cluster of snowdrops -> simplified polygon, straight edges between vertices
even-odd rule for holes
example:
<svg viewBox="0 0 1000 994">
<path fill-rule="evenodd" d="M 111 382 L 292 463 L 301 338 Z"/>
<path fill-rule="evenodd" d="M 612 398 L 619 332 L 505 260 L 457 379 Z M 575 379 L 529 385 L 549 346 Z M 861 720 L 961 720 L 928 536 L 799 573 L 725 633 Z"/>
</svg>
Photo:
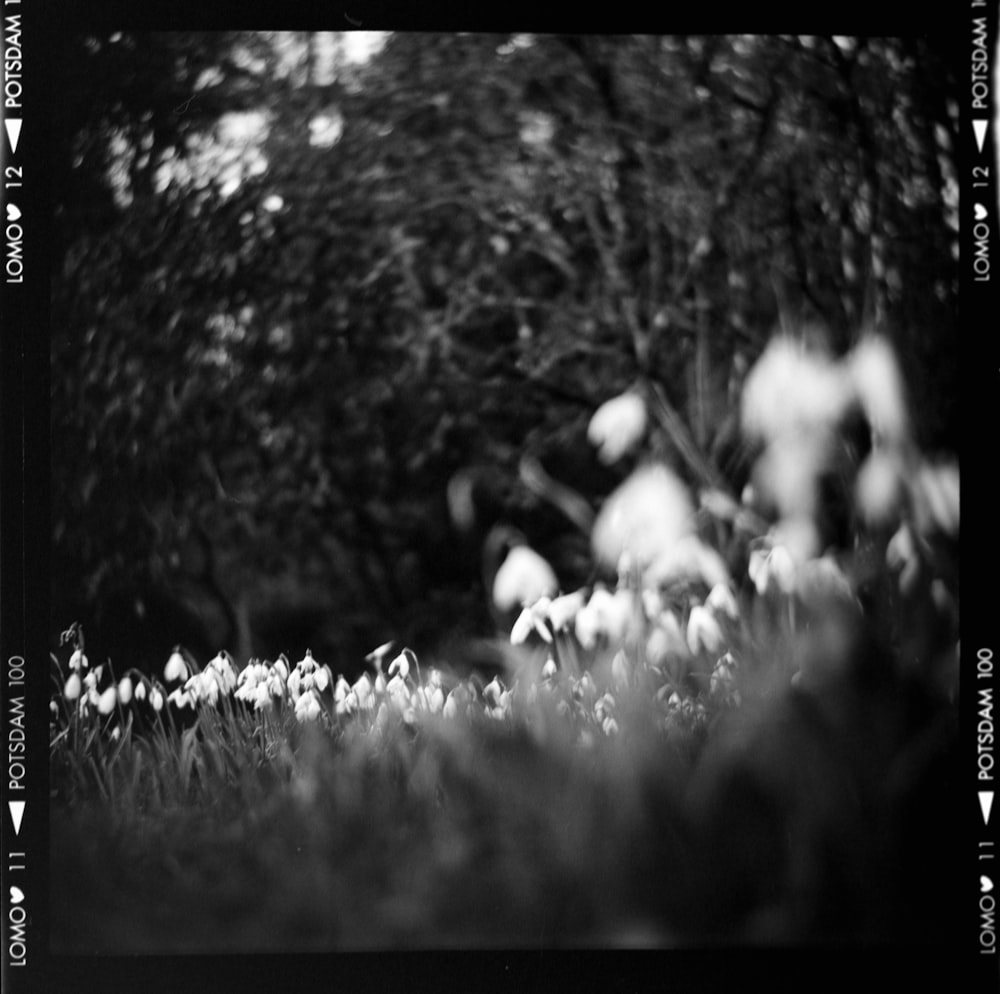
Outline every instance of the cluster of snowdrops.
<svg viewBox="0 0 1000 994">
<path fill-rule="evenodd" d="M 758 675 L 761 642 L 796 636 L 796 629 L 830 610 L 861 612 L 858 561 L 875 559 L 901 597 L 923 585 L 939 611 L 957 613 L 957 593 L 938 577 L 936 539 L 958 539 L 958 471 L 953 462 L 926 460 L 913 443 L 903 380 L 890 345 L 870 335 L 839 360 L 789 337 L 774 338 L 742 384 L 741 431 L 756 456 L 749 485 L 738 497 L 705 480 L 697 494 L 667 462 L 649 457 L 654 432 L 678 433 L 675 423 L 659 421 L 655 396 L 638 386 L 602 404 L 591 419 L 588 436 L 604 463 L 635 459 L 634 469 L 600 507 L 590 536 L 595 563 L 606 579 L 567 593 L 547 561 L 525 543 L 510 550 L 489 592 L 497 608 L 516 616 L 509 638 L 509 666 L 496 675 L 463 675 L 445 661 L 422 669 L 415 652 L 388 643 L 371 652 L 365 673 L 351 683 L 307 651 L 299 661 L 251 659 L 241 666 L 224 650 L 202 666 L 179 647 L 165 662 L 162 677 L 126 670 L 115 676 L 109 662 L 91 668 L 77 628 L 64 640 L 75 645 L 66 665 L 53 655 L 55 688 L 51 701 L 53 742 L 66 735 L 70 724 L 87 722 L 117 740 L 137 709 L 168 725 L 210 709 L 236 709 L 251 715 L 278 714 L 336 729 L 351 723 L 375 734 L 391 720 L 415 727 L 424 719 L 516 721 L 540 701 L 578 722 L 581 740 L 621 733 L 620 701 L 637 694 L 654 703 L 663 724 L 696 722 L 739 703 L 751 671 Z M 841 479 L 854 527 L 852 548 L 827 547 L 822 526 L 824 480 Z M 863 416 L 869 443 L 861 453 L 850 448 L 844 431 L 852 413 Z M 807 680 L 792 659 L 779 679 Z"/>
</svg>

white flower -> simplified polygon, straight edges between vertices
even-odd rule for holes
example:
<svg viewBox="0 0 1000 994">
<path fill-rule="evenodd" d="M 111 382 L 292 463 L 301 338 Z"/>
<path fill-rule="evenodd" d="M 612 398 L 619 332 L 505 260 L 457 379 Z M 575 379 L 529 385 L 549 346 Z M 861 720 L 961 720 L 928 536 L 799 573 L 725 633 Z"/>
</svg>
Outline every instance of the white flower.
<svg viewBox="0 0 1000 994">
<path fill-rule="evenodd" d="M 917 472 L 914 487 L 914 501 L 915 521 L 919 531 L 925 535 L 936 530 L 953 537 L 959 535 L 960 523 L 960 479 L 958 465 L 952 464 L 934 465 L 925 462 Z"/>
<path fill-rule="evenodd" d="M 818 479 L 829 463 L 829 437 L 804 434 L 794 434 L 782 437 L 771 443 L 757 461 L 753 470 L 755 489 L 765 501 L 772 501 L 783 517 L 811 517 L 815 514 L 818 498 Z"/>
<path fill-rule="evenodd" d="M 167 696 L 167 701 L 178 708 L 190 707 L 194 708 L 194 700 L 189 692 L 180 688 L 177 688 Z"/>
<path fill-rule="evenodd" d="M 311 650 L 307 649 L 304 657 L 296 663 L 296 668 L 302 673 L 307 673 L 311 672 L 316 668 L 317 664 L 312 655 Z"/>
<path fill-rule="evenodd" d="M 605 638 L 611 646 L 619 643 L 625 638 L 632 615 L 633 607 L 632 594 L 626 589 L 620 589 L 613 594 L 604 587 L 599 585 L 594 590 L 588 603 L 577 614 L 575 625 L 575 634 L 584 649 L 590 650 L 596 646 L 599 639 Z"/>
<path fill-rule="evenodd" d="M 726 652 L 717 662 L 710 677 L 710 692 L 728 691 L 734 687 L 736 661 L 730 652 Z"/>
<path fill-rule="evenodd" d="M 494 579 L 492 594 L 494 603 L 499 610 L 507 611 L 535 603 L 542 597 L 555 595 L 558 590 L 558 582 L 554 572 L 545 559 L 526 545 L 516 545 L 509 552 L 498 570 Z"/>
<path fill-rule="evenodd" d="M 619 649 L 615 654 L 612 661 L 612 678 L 615 684 L 619 688 L 623 688 L 629 685 L 630 666 L 624 650 Z"/>
<path fill-rule="evenodd" d="M 890 569 L 899 573 L 900 587 L 904 593 L 909 593 L 918 579 L 921 568 L 920 556 L 915 537 L 912 530 L 908 524 L 904 523 L 891 538 L 886 549 L 886 561 Z"/>
<path fill-rule="evenodd" d="M 218 675 L 222 690 L 226 693 L 231 692 L 236 685 L 237 680 L 232 658 L 227 652 L 219 652 L 209 663 L 208 668 Z"/>
<path fill-rule="evenodd" d="M 794 586 L 795 574 L 795 563 L 788 551 L 782 545 L 769 548 L 758 548 L 751 551 L 749 559 L 748 573 L 758 593 L 763 596 L 769 589 L 776 588 L 785 593 L 790 593 Z"/>
<path fill-rule="evenodd" d="M 717 653 L 724 645 L 724 637 L 717 621 L 709 609 L 703 605 L 695 605 L 691 608 L 687 628 L 687 642 L 692 654 L 696 655 L 703 651 L 712 654 Z"/>
<path fill-rule="evenodd" d="M 729 578 L 728 570 L 723 559 L 715 550 L 708 546 L 694 533 L 682 537 L 652 562 L 643 577 L 644 583 L 653 588 L 684 580 L 703 583 L 710 588 L 725 586 Z"/>
<path fill-rule="evenodd" d="M 888 524 L 897 519 L 904 495 L 903 467 L 897 455 L 883 449 L 874 449 L 860 467 L 855 483 L 855 495 L 859 510 L 867 524 L 876 526 Z"/>
<path fill-rule="evenodd" d="M 352 687 L 352 691 L 357 699 L 358 706 L 364 709 L 368 709 L 374 706 L 373 690 L 371 681 L 366 674 L 362 674 Z"/>
<path fill-rule="evenodd" d="M 651 664 L 656 665 L 662 664 L 672 656 L 688 657 L 688 645 L 676 615 L 671 611 L 664 611 L 658 616 L 656 625 L 651 630 L 646 646 L 646 655 Z"/>
<path fill-rule="evenodd" d="M 122 705 L 126 705 L 131 701 L 133 694 L 133 686 L 132 681 L 128 676 L 124 676 L 118 685 L 118 698 Z"/>
<path fill-rule="evenodd" d="M 484 698 L 491 701 L 494 705 L 498 704 L 503 693 L 504 689 L 500 683 L 498 677 L 494 676 L 492 680 L 486 686 L 483 691 Z"/>
<path fill-rule="evenodd" d="M 600 563 L 610 569 L 617 569 L 624 554 L 641 568 L 669 553 L 680 539 L 692 531 L 693 509 L 688 490 L 675 474 L 664 465 L 656 464 L 638 469 L 608 497 L 599 513 L 592 532 L 592 543 L 595 554 Z"/>
<path fill-rule="evenodd" d="M 557 633 L 567 628 L 573 623 L 578 612 L 582 609 L 586 602 L 586 597 L 582 589 L 574 592 L 562 595 L 552 600 L 548 607 L 548 618 L 551 629 Z"/>
<path fill-rule="evenodd" d="M 428 691 L 426 697 L 427 709 L 430 713 L 435 714 L 439 713 L 443 710 L 445 699 L 443 688 L 439 685 L 432 685 Z"/>
<path fill-rule="evenodd" d="M 134 696 L 137 701 L 144 701 L 147 695 L 147 689 L 145 680 L 141 680 L 135 685 L 134 692 Z"/>
<path fill-rule="evenodd" d="M 158 687 L 153 687 L 150 693 L 150 702 L 155 712 L 161 711 L 164 705 L 164 700 L 162 692 Z"/>
<path fill-rule="evenodd" d="M 772 340 L 746 377 L 742 399 L 742 426 L 749 436 L 770 441 L 796 433 L 832 429 L 846 411 L 853 393 L 849 379 L 842 368 L 826 356 L 810 351 L 803 345 L 786 336 L 777 336 Z"/>
<path fill-rule="evenodd" d="M 629 391 L 607 401 L 599 407 L 592 417 L 588 427 L 588 440 L 598 448 L 598 457 L 604 464 L 611 464 L 617 461 L 641 441 L 646 428 L 647 414 L 645 403 L 637 393 Z"/>
<path fill-rule="evenodd" d="M 313 721 L 317 719 L 321 712 L 321 707 L 320 702 L 313 690 L 300 695 L 295 706 L 295 713 L 296 717 L 299 722 Z"/>
<path fill-rule="evenodd" d="M 164 669 L 164 678 L 169 682 L 180 680 L 186 680 L 188 677 L 188 668 L 184 658 L 179 651 L 175 650 L 168 659 Z"/>
<path fill-rule="evenodd" d="M 876 444 L 885 443 L 898 446 L 906 443 L 909 433 L 909 426 L 903 378 L 891 346 L 882 336 L 866 335 L 845 359 L 852 385 L 871 428 Z"/>
<path fill-rule="evenodd" d="M 551 655 L 548 656 L 541 673 L 542 677 L 547 680 L 554 678 L 557 672 L 557 667 L 555 662 Z"/>
<path fill-rule="evenodd" d="M 410 664 L 406 649 L 392 660 L 388 669 L 389 676 L 397 675 L 404 681 L 409 674 Z"/>
<path fill-rule="evenodd" d="M 82 669 L 87 669 L 89 664 L 88 659 L 80 649 L 76 649 L 72 654 L 69 661 L 69 666 L 71 670 L 78 671 Z"/>
<path fill-rule="evenodd" d="M 537 632 L 545 641 L 550 643 L 554 640 L 546 622 L 549 616 L 549 612 L 552 602 L 549 597 L 545 596 L 540 598 L 533 604 L 524 608 L 512 627 L 510 635 L 510 641 L 512 645 L 519 645 L 524 643 L 533 631 Z"/>
<path fill-rule="evenodd" d="M 273 702 L 269 687 L 266 681 L 261 681 L 256 686 L 253 693 L 247 700 L 252 701 L 255 710 L 259 711 L 273 706 Z"/>
<path fill-rule="evenodd" d="M 706 600 L 706 606 L 711 609 L 714 614 L 727 616 L 732 620 L 737 620 L 739 616 L 739 609 L 732 590 L 728 583 L 714 585 Z"/>
<path fill-rule="evenodd" d="M 66 699 L 71 701 L 79 698 L 82 691 L 82 682 L 78 673 L 73 672 L 67 680 L 64 689 L 64 695 Z"/>
</svg>

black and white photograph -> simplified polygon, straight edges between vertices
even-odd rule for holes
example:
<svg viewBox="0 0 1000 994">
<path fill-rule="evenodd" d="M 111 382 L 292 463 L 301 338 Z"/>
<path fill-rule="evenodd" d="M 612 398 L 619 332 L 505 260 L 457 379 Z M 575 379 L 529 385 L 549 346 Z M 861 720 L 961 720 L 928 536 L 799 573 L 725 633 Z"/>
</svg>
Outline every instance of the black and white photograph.
<svg viewBox="0 0 1000 994">
<path fill-rule="evenodd" d="M 622 979 L 574 989 L 661 989 L 673 956 L 818 952 L 798 968 L 797 990 L 821 990 L 825 960 L 874 949 L 892 962 L 992 963 L 992 690 L 992 642 L 961 636 L 960 462 L 995 460 L 996 417 L 972 435 L 964 402 L 972 281 L 988 282 L 989 256 L 966 237 L 973 222 L 995 224 L 996 162 L 970 138 L 969 64 L 955 62 L 953 33 L 613 32 L 370 29 L 338 10 L 311 30 L 77 28 L 56 33 L 47 56 L 47 120 L 5 128 L 6 283 L 45 259 L 44 388 L 44 502 L 43 659 L 5 645 L 5 980 L 16 993 L 30 887 L 16 876 L 11 801 L 33 775 L 46 808 L 38 958 L 125 965 L 158 990 L 174 964 L 266 962 L 279 987 L 284 962 L 321 962 L 328 987 L 340 963 L 381 962 L 378 987 L 422 989 L 436 955 L 503 974 L 504 955 L 552 957 L 547 966 L 609 952 Z M 47 135 L 45 254 L 12 253 L 11 230 L 32 232 L 13 135 L 27 144 L 30 126 Z M 47 739 L 25 747 L 17 675 L 30 682 Z M 996 526 L 969 534 L 965 546 L 984 561 L 995 552 Z M 737 990 L 740 970 L 719 981 L 716 963 L 692 990 Z M 980 716 L 979 759 L 966 748 L 966 715 Z M 17 114 L 20 86 L 7 81 L 5 116 Z M 995 367 L 995 315 L 980 364 Z"/>
</svg>

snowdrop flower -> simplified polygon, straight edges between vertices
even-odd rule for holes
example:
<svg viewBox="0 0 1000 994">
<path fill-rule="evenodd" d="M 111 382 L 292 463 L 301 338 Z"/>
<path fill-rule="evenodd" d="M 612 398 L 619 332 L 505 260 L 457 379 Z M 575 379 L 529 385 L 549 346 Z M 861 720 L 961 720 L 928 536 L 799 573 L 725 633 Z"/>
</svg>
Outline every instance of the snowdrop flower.
<svg viewBox="0 0 1000 994">
<path fill-rule="evenodd" d="M 628 590 L 622 589 L 613 594 L 604 587 L 599 585 L 594 590 L 588 603 L 577 614 L 575 625 L 575 635 L 583 648 L 589 650 L 594 649 L 600 639 L 604 638 L 612 645 L 619 643 L 625 636 L 632 615 L 632 596 Z"/>
<path fill-rule="evenodd" d="M 850 380 L 841 367 L 826 356 L 813 352 L 787 336 L 777 336 L 772 340 L 746 377 L 742 398 L 742 424 L 745 432 L 752 437 L 770 441 L 798 433 L 832 429 L 846 411 L 853 394 Z"/>
<path fill-rule="evenodd" d="M 630 669 L 627 656 L 623 650 L 619 649 L 615 654 L 612 660 L 612 680 L 619 689 L 629 686 Z"/>
<path fill-rule="evenodd" d="M 167 702 L 178 708 L 182 709 L 189 706 L 194 708 L 194 701 L 191 695 L 188 691 L 177 688 L 168 695 Z"/>
<path fill-rule="evenodd" d="M 798 568 L 796 575 L 796 593 L 806 605 L 822 608 L 837 602 L 854 606 L 860 610 L 860 605 L 856 597 L 850 581 L 841 567 L 832 556 L 826 555 L 805 563 Z"/>
<path fill-rule="evenodd" d="M 703 605 L 695 605 L 691 608 L 687 628 L 687 642 L 692 654 L 697 655 L 702 651 L 712 654 L 716 653 L 724 646 L 724 637 L 717 621 L 709 609 Z"/>
<path fill-rule="evenodd" d="M 320 701 L 313 690 L 302 693 L 296 702 L 295 709 L 295 715 L 297 720 L 301 723 L 309 721 L 315 721 L 319 716 L 321 712 L 321 708 Z"/>
<path fill-rule="evenodd" d="M 133 685 L 130 677 L 124 676 L 118 685 L 118 698 L 122 705 L 128 705 L 132 698 L 133 694 Z"/>
<path fill-rule="evenodd" d="M 366 673 L 362 675 L 353 685 L 352 690 L 358 702 L 358 706 L 364 709 L 370 709 L 374 707 L 373 688 L 371 682 Z"/>
<path fill-rule="evenodd" d="M 80 697 L 82 690 L 82 682 L 78 673 L 73 672 L 67 680 L 64 689 L 64 697 L 71 701 L 76 700 Z"/>
<path fill-rule="evenodd" d="M 499 680 L 495 675 L 492 680 L 487 684 L 483 691 L 483 696 L 495 705 L 498 704 L 503 692 L 503 688 Z"/>
<path fill-rule="evenodd" d="M 900 589 L 905 593 L 909 593 L 913 588 L 920 574 L 920 558 L 915 537 L 912 530 L 908 524 L 904 523 L 891 538 L 886 549 L 886 561 L 890 569 L 899 573 Z"/>
<path fill-rule="evenodd" d="M 554 640 L 547 623 L 552 602 L 548 596 L 543 596 L 533 604 L 524 608 L 512 627 L 510 635 L 510 641 L 512 645 L 519 645 L 524 643 L 534 630 L 549 644 Z"/>
<path fill-rule="evenodd" d="M 602 730 L 606 736 L 612 736 L 618 734 L 619 730 L 619 727 L 614 717 L 609 715 L 604 720 L 602 724 Z"/>
<path fill-rule="evenodd" d="M 558 633 L 569 627 L 575 620 L 576 615 L 585 606 L 586 598 L 584 591 L 579 590 L 574 592 L 562 595 L 552 600 L 548 607 L 548 620 L 552 630 Z"/>
<path fill-rule="evenodd" d="M 624 555 L 641 568 L 670 552 L 680 539 L 691 532 L 693 520 L 693 507 L 686 487 L 675 474 L 664 465 L 656 464 L 638 469 L 608 497 L 599 513 L 592 532 L 593 550 L 600 563 L 610 569 L 617 569 Z"/>
<path fill-rule="evenodd" d="M 550 680 L 556 676 L 557 672 L 557 667 L 555 661 L 551 655 L 549 655 L 541 671 L 542 678 L 546 680 Z"/>
<path fill-rule="evenodd" d="M 652 665 L 660 665 L 673 656 L 688 657 L 688 646 L 679 621 L 675 613 L 671 611 L 664 611 L 659 616 L 649 635 L 646 646 L 646 656 Z"/>
<path fill-rule="evenodd" d="M 735 596 L 728 583 L 714 585 L 705 602 L 707 607 L 716 615 L 724 615 L 734 621 L 739 619 L 739 610 Z"/>
<path fill-rule="evenodd" d="M 208 669 L 218 675 L 218 681 L 224 693 L 229 693 L 235 688 L 237 680 L 232 658 L 228 652 L 222 651 L 209 661 Z"/>
<path fill-rule="evenodd" d="M 389 654 L 396 642 L 391 640 L 382 644 L 366 655 L 365 660 L 373 665 L 377 673 L 381 675 L 384 658 Z"/>
<path fill-rule="evenodd" d="M 139 680 L 134 689 L 134 698 L 138 701 L 145 701 L 147 694 L 147 688 L 145 680 Z"/>
<path fill-rule="evenodd" d="M 703 543 L 697 535 L 691 534 L 683 536 L 651 563 L 643 578 L 646 584 L 656 587 L 684 580 L 703 583 L 709 587 L 725 586 L 729 578 L 728 570 L 723 559 L 715 550 Z"/>
<path fill-rule="evenodd" d="M 251 696 L 246 699 L 253 702 L 255 711 L 259 711 L 273 707 L 273 698 L 268 685 L 267 681 L 261 681 L 256 686 Z"/>
<path fill-rule="evenodd" d="M 87 669 L 89 665 L 89 661 L 80 648 L 77 648 L 71 655 L 69 662 L 69 668 L 74 671 L 78 671 L 82 669 Z"/>
<path fill-rule="evenodd" d="M 153 687 L 150 693 L 150 703 L 154 710 L 157 712 L 161 711 L 164 705 L 164 700 L 162 692 L 158 687 Z"/>
<path fill-rule="evenodd" d="M 282 653 L 279 657 L 271 666 L 273 672 L 283 683 L 287 683 L 289 677 L 288 660 Z"/>
<path fill-rule="evenodd" d="M 645 432 L 647 423 L 647 414 L 645 402 L 636 392 L 629 391 L 603 403 L 593 415 L 588 427 L 588 439 L 598 450 L 598 458 L 605 464 L 613 464 L 640 442 Z"/>
<path fill-rule="evenodd" d="M 729 692 L 734 688 L 736 659 L 727 651 L 717 662 L 710 677 L 710 693 Z"/>
<path fill-rule="evenodd" d="M 905 445 L 909 434 L 909 426 L 903 377 L 891 345 L 882 336 L 866 335 L 854 348 L 845 360 L 851 383 L 871 428 L 876 445 L 886 443 L 892 446 Z"/>
<path fill-rule="evenodd" d="M 558 590 L 558 582 L 554 572 L 546 560 L 526 545 L 515 545 L 509 552 L 495 575 L 492 593 L 494 604 L 500 611 L 508 611 L 537 602 L 542 596 L 554 596 Z"/>
<path fill-rule="evenodd" d="M 594 714 L 598 721 L 603 722 L 606 718 L 610 716 L 616 707 L 616 701 L 613 695 L 608 691 L 596 701 L 594 707 Z"/>
<path fill-rule="evenodd" d="M 121 727 L 117 725 L 112 729 L 110 735 L 111 739 L 116 742 L 120 739 L 121 735 Z"/>
<path fill-rule="evenodd" d="M 400 678 L 404 680 L 409 676 L 411 663 L 410 657 L 414 655 L 411 650 L 404 648 L 393 660 L 389 665 L 388 672 L 390 676 L 398 674 Z"/>
<path fill-rule="evenodd" d="M 876 449 L 872 451 L 861 465 L 855 483 L 855 497 L 862 516 L 867 523 L 874 526 L 884 525 L 898 519 L 904 495 L 903 466 L 898 456 L 885 450 Z"/>
<path fill-rule="evenodd" d="M 437 714 L 442 712 L 445 701 L 444 689 L 439 685 L 429 687 L 426 696 L 426 706 L 428 711 L 433 714 Z"/>
<path fill-rule="evenodd" d="M 757 461 L 753 470 L 754 488 L 763 500 L 772 502 L 782 517 L 811 517 L 815 515 L 818 501 L 818 479 L 828 466 L 830 437 L 801 434 L 786 436 L 769 445 Z"/>
<path fill-rule="evenodd" d="M 164 677 L 167 682 L 186 680 L 188 677 L 188 668 L 184 658 L 176 648 L 169 658 L 164 668 Z"/>
<path fill-rule="evenodd" d="M 395 704 L 400 707 L 409 706 L 410 698 L 409 690 L 405 681 L 400 674 L 396 673 L 389 681 L 386 689 Z"/>
<path fill-rule="evenodd" d="M 758 594 L 763 596 L 767 591 L 775 587 L 787 593 L 791 590 L 794 582 L 794 565 L 786 551 L 779 547 L 775 556 L 775 549 L 759 547 L 750 551 L 748 567 L 748 574 Z"/>
<path fill-rule="evenodd" d="M 219 687 L 214 671 L 209 668 L 197 674 L 188 679 L 183 686 L 183 693 L 192 706 L 202 700 L 206 700 L 210 705 L 214 706 L 217 700 Z M 173 698 L 173 694 L 168 699 Z"/>
<path fill-rule="evenodd" d="M 959 535 L 960 523 L 960 479 L 958 466 L 954 464 L 934 465 L 925 462 L 917 471 L 914 489 L 914 502 L 915 522 L 919 531 L 925 535 L 936 530 L 953 537 Z"/>
<path fill-rule="evenodd" d="M 239 699 L 249 702 L 255 699 L 259 687 L 263 685 L 266 690 L 266 685 L 268 673 L 268 668 L 261 663 L 251 660 L 248 664 L 239 674 L 237 678 L 237 687 L 234 696 Z"/>
</svg>

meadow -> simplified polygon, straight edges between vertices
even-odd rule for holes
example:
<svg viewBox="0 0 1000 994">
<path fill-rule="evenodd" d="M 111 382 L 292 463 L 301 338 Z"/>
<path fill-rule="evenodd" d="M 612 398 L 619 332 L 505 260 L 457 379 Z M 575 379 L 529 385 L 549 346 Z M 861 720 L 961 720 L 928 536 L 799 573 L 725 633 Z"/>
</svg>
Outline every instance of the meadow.
<svg viewBox="0 0 1000 994">
<path fill-rule="evenodd" d="M 953 794 L 958 695 L 958 476 L 955 461 L 919 452 L 892 350 L 874 337 L 839 361 L 778 337 L 751 370 L 743 390 L 742 426 L 756 460 L 749 488 L 735 497 L 654 456 L 653 435 L 672 430 L 657 419 L 656 399 L 637 390 L 612 399 L 594 414 L 589 437 L 606 463 L 634 460 L 634 471 L 597 509 L 591 537 L 595 582 L 566 592 L 547 563 L 525 545 L 512 549 L 488 594 L 516 617 L 496 672 L 472 673 L 457 659 L 425 659 L 419 646 L 382 645 L 369 654 L 362 675 L 349 680 L 304 649 L 274 659 L 194 658 L 179 646 L 155 675 L 89 656 L 84 632 L 71 625 L 53 657 L 50 732 L 53 949 L 70 953 L 281 952 L 330 950 L 848 945 L 952 943 L 954 880 L 936 832 Z"/>
</svg>

